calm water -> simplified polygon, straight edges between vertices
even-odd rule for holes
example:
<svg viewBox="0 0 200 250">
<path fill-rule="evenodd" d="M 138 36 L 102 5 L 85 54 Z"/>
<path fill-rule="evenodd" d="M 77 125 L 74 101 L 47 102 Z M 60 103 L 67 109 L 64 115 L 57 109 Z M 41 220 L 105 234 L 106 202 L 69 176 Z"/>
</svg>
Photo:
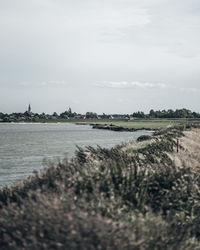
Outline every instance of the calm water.
<svg viewBox="0 0 200 250">
<path fill-rule="evenodd" d="M 76 149 L 76 145 L 83 146 L 89 145 L 94 146 L 99 145 L 103 147 L 112 147 L 122 142 L 133 140 L 142 134 L 147 134 L 151 133 L 146 131 L 138 132 L 118 132 L 94 129 L 88 126 L 69 124 L 0 124 L 0 186 L 9 185 L 19 180 L 21 180 L 32 174 L 33 170 L 39 170 L 43 168 L 46 160 L 53 159 L 58 157 L 62 158 L 67 154 L 68 158 L 72 157 Z"/>
</svg>

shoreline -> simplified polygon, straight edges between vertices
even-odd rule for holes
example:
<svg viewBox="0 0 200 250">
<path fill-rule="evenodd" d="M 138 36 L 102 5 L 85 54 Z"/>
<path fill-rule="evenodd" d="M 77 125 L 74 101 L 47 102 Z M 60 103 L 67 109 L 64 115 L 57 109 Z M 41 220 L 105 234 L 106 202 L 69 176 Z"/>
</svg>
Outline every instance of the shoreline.
<svg viewBox="0 0 200 250">
<path fill-rule="evenodd" d="M 131 132 L 144 131 L 153 132 L 158 130 L 160 129 L 146 128 L 142 128 L 144 127 L 138 128 L 128 128 L 120 126 L 104 124 L 83 123 L 71 122 L 1 122 L 0 125 L 2 124 L 11 125 L 45 125 L 50 124 L 55 125 L 60 124 L 64 124 L 71 125 L 69 124 L 84 126 L 89 126 L 93 128 L 91 129 L 97 129 L 108 130 L 118 132 Z"/>
</svg>

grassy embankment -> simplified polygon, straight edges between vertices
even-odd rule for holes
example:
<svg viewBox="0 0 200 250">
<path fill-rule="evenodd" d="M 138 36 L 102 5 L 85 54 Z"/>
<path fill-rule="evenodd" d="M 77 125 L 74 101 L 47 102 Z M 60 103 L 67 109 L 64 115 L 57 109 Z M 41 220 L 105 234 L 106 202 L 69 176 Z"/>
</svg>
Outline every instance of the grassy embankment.
<svg viewBox="0 0 200 250">
<path fill-rule="evenodd" d="M 199 129 L 191 129 L 188 125 L 185 132 L 182 126 L 177 128 L 170 128 L 160 131 L 156 131 L 154 136 L 140 138 L 138 143 L 129 143 L 117 146 L 112 149 L 95 148 L 78 149 L 75 158 L 70 161 L 64 160 L 56 166 L 51 166 L 45 171 L 9 188 L 5 188 L 0 191 L 1 208 L 0 213 L 0 241 L 1 249 L 143 249 L 200 249 L 200 218 L 199 214 L 200 208 L 200 171 L 199 167 L 200 161 L 197 151 L 199 152 Z M 176 138 L 181 138 L 181 153 L 176 153 Z M 186 160 L 181 160 L 184 154 Z"/>
<path fill-rule="evenodd" d="M 88 124 L 93 126 L 93 128 L 100 129 L 104 129 L 118 131 L 126 131 L 147 130 L 156 130 L 167 127 L 172 126 L 187 125 L 193 123 L 199 123 L 199 120 L 195 119 L 145 119 L 147 120 L 141 119 L 132 120 L 118 119 L 111 120 L 105 119 L 101 120 L 93 119 L 89 119 L 78 122 L 75 123 L 78 124 Z"/>
</svg>

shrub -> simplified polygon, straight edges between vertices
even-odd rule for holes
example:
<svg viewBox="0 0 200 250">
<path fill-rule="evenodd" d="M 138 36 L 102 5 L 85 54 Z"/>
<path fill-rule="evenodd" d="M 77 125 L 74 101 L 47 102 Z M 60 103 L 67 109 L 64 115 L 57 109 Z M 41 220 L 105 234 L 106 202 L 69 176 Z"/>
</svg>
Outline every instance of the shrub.
<svg viewBox="0 0 200 250">
<path fill-rule="evenodd" d="M 147 135 L 143 135 L 137 138 L 138 143 L 139 142 L 148 140 L 152 139 L 152 137 Z"/>
</svg>

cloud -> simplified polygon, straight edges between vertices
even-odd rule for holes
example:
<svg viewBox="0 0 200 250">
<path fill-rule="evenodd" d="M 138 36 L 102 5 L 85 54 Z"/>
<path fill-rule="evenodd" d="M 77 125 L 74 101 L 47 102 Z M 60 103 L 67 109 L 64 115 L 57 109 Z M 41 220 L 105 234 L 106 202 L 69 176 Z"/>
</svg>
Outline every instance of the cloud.
<svg viewBox="0 0 200 250">
<path fill-rule="evenodd" d="M 141 82 L 137 81 L 131 82 L 123 81 L 119 82 L 109 81 L 102 81 L 104 82 L 99 82 L 95 83 L 95 86 L 103 88 L 108 88 L 125 89 L 135 88 L 146 89 L 165 89 L 171 87 L 168 85 L 163 83 L 159 83 Z"/>
<path fill-rule="evenodd" d="M 187 88 L 180 88 L 180 91 L 186 93 L 195 93 L 200 91 L 200 89 L 194 87 L 191 87 Z"/>
<path fill-rule="evenodd" d="M 176 91 L 184 93 L 198 93 L 200 90 L 200 89 L 199 89 L 195 87 L 180 87 L 169 85 L 171 84 L 159 83 L 143 82 L 135 81 L 131 82 L 123 81 L 118 82 L 114 81 L 104 81 L 100 82 L 97 82 L 93 85 L 100 88 L 120 89 L 141 89 L 146 90 L 150 89 L 154 90 L 158 89 L 165 90 L 169 90 Z"/>
<path fill-rule="evenodd" d="M 0 95 L 0 106 L 6 111 L 4 107 L 10 106 L 10 111 L 19 104 L 14 97 L 10 103 L 6 103 L 12 90 L 13 96 L 26 103 L 30 100 L 38 100 L 41 95 L 40 112 L 44 107 L 44 95 L 49 101 L 47 108 L 53 111 L 57 107 L 62 110 L 61 105 L 71 105 L 74 95 L 81 104 L 74 105 L 78 108 L 88 107 L 85 111 L 93 109 L 98 110 L 111 111 L 109 101 L 113 100 L 113 111 L 127 110 L 138 103 L 141 107 L 157 105 L 165 106 L 187 104 L 199 111 L 199 101 L 198 97 L 200 76 L 199 72 L 200 58 L 200 0 L 194 0 L 111 0 L 78 0 L 74 1 L 56 0 L 0 0 Z M 126 100 L 130 98 L 132 105 L 126 103 L 118 106 L 119 110 L 114 106 L 115 100 Z M 107 101 L 101 102 L 107 95 Z M 19 96 L 15 93 L 19 88 Z M 52 103 L 52 96 L 56 101 Z M 64 97 L 68 94 L 68 98 Z"/>
<path fill-rule="evenodd" d="M 38 84 L 45 87 L 61 87 L 66 86 L 66 82 L 65 81 L 53 80 L 55 81 L 49 81 L 45 82 L 45 81 Z"/>
<path fill-rule="evenodd" d="M 137 4 L 137 8 L 142 10 L 141 14 L 140 19 L 142 18 L 147 21 L 143 23 L 142 28 L 138 26 L 133 26 L 131 22 L 124 27 L 119 27 L 121 32 L 123 32 L 127 42 L 138 45 L 144 47 L 150 47 L 155 49 L 158 51 L 160 49 L 167 54 L 171 53 L 179 57 L 198 57 L 200 53 L 199 45 L 200 39 L 199 32 L 200 24 L 199 26 L 200 18 L 200 2 L 197 0 L 193 0 L 189 1 L 185 0 L 178 0 L 175 2 L 171 0 L 155 1 L 157 0 L 141 1 Z M 133 3 L 129 2 L 129 8 L 133 9 L 135 4 L 134 0 Z"/>
<path fill-rule="evenodd" d="M 33 82 L 27 82 L 29 81 L 21 82 L 20 81 L 19 86 L 24 87 L 35 87 L 39 88 L 37 87 L 50 88 L 48 87 L 54 88 L 63 87 L 67 86 L 67 83 L 66 82 L 62 80 L 63 81 L 57 80 L 52 80 L 50 81 Z"/>
</svg>

